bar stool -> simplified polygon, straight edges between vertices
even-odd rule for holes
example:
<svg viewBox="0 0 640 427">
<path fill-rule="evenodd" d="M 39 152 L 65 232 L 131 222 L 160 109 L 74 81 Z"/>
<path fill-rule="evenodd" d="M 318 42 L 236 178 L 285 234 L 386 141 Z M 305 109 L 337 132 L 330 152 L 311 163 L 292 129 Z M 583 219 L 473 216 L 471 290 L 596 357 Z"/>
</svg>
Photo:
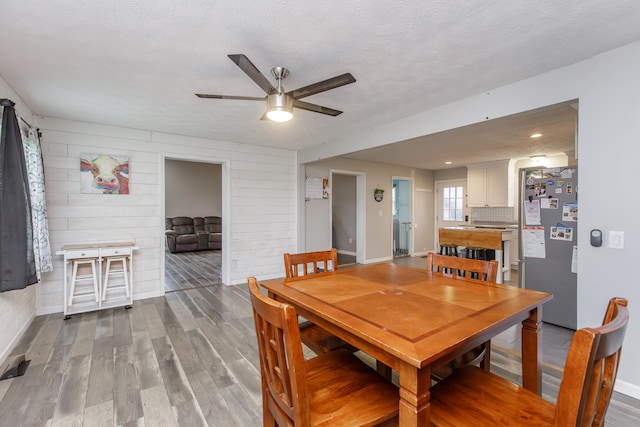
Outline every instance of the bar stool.
<svg viewBox="0 0 640 427">
<path fill-rule="evenodd" d="M 130 297 L 130 292 L 127 265 L 128 256 L 111 257 L 111 256 L 106 258 L 106 264 L 104 276 L 104 283 L 102 293 L 102 301 L 106 299 L 107 290 L 124 289 L 127 297 Z M 118 284 L 109 286 L 109 277 L 113 275 L 118 275 L 122 273 L 123 280 L 123 284 Z M 112 269 L 110 264 L 121 262 L 121 269 Z"/>
<path fill-rule="evenodd" d="M 73 299 L 79 297 L 85 296 L 93 294 L 96 302 L 99 302 L 99 291 L 98 278 L 96 265 L 98 258 L 94 257 L 92 258 L 78 258 L 72 260 L 72 272 L 71 285 L 69 297 L 69 306 L 73 305 Z M 84 290 L 80 292 L 76 292 L 76 283 L 79 281 L 87 281 L 92 279 L 93 283 L 93 291 L 88 290 Z M 78 267 L 81 265 L 91 265 L 91 274 L 78 275 Z"/>
<path fill-rule="evenodd" d="M 480 260 L 486 260 L 484 261 L 490 260 L 489 255 L 490 250 L 483 248 L 467 248 L 467 257 L 470 258 Z M 477 273 L 471 273 L 470 277 L 475 279 L 479 278 Z"/>
<path fill-rule="evenodd" d="M 467 257 L 469 258 L 481 260 L 488 260 L 487 255 L 488 257 L 487 250 L 488 249 L 482 248 L 473 248 L 469 247 L 468 249 L 467 247 Z"/>
<path fill-rule="evenodd" d="M 447 246 L 441 245 L 440 248 L 440 254 L 443 255 L 453 256 L 457 257 L 458 253 L 457 246 Z"/>
<path fill-rule="evenodd" d="M 458 257 L 458 251 L 457 246 L 451 246 L 441 245 L 440 248 L 440 254 L 443 255 Z M 452 272 L 450 268 L 444 268 L 443 271 L 444 272 L 448 274 Z"/>
</svg>

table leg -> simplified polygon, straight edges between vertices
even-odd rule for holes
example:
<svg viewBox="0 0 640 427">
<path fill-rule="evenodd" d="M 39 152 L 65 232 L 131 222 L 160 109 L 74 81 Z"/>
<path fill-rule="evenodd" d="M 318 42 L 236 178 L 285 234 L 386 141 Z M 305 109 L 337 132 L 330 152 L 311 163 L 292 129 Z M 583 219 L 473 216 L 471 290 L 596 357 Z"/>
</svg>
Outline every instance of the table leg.
<svg viewBox="0 0 640 427">
<path fill-rule="evenodd" d="M 503 283 L 503 251 L 501 250 L 495 250 L 495 258 L 494 258 L 498 263 L 498 271 L 497 278 L 496 282 L 499 284 Z"/>
<path fill-rule="evenodd" d="M 542 393 L 542 307 L 539 306 L 531 311 L 528 318 L 522 322 L 522 357 L 523 387 L 539 395 Z"/>
<path fill-rule="evenodd" d="M 511 272 L 510 259 L 510 249 L 511 241 L 506 239 L 503 243 L 503 260 L 504 258 L 503 265 L 504 278 L 504 282 L 510 281 Z"/>
<path fill-rule="evenodd" d="M 429 366 L 421 369 L 407 365 L 401 365 L 399 371 L 400 391 L 399 414 L 399 425 L 405 427 L 411 427 L 428 426 L 430 423 L 430 394 L 429 390 L 430 386 L 430 376 L 431 370 Z"/>
</svg>

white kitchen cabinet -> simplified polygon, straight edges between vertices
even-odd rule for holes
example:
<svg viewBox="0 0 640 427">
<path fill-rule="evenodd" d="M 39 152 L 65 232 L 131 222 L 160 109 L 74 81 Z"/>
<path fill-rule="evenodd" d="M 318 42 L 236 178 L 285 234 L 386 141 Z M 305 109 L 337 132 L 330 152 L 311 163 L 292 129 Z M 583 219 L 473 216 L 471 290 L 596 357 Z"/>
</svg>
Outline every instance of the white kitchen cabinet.
<svg viewBox="0 0 640 427">
<path fill-rule="evenodd" d="M 467 207 L 510 207 L 514 206 L 513 188 L 514 188 L 513 181 L 514 177 L 513 162 L 509 160 L 504 161 L 467 165 L 468 170 L 467 189 Z"/>
</svg>

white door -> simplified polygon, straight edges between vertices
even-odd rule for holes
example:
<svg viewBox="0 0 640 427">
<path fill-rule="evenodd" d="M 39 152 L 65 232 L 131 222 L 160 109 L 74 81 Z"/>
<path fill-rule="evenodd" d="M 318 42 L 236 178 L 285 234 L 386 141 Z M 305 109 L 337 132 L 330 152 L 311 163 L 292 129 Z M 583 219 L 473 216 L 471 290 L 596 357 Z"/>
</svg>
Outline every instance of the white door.
<svg viewBox="0 0 640 427">
<path fill-rule="evenodd" d="M 436 216 L 435 249 L 439 248 L 438 239 L 438 230 L 444 227 L 464 225 L 468 223 L 465 220 L 465 216 L 469 215 L 468 209 L 465 202 L 466 194 L 466 178 L 461 180 L 441 181 L 436 182 Z"/>
</svg>

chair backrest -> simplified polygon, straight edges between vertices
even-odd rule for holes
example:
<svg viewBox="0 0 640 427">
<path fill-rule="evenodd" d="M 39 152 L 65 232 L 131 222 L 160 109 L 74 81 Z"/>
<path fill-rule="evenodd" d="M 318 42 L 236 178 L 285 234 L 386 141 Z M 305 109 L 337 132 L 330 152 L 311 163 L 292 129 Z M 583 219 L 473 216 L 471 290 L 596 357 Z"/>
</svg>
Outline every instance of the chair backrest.
<svg viewBox="0 0 640 427">
<path fill-rule="evenodd" d="M 609 303 L 602 326 L 597 328 L 584 328 L 577 331 L 574 335 L 568 354 L 564 372 L 558 395 L 555 416 L 555 426 L 604 426 L 604 417 L 609 404 L 617 374 L 622 346 L 629 316 L 627 307 L 627 300 L 620 298 L 612 298 Z"/>
<path fill-rule="evenodd" d="M 475 279 L 485 282 L 496 283 L 498 271 L 498 263 L 494 260 L 488 261 L 433 254 L 435 253 L 428 253 L 427 260 L 427 269 L 442 275 L 456 277 L 464 277 L 467 279 Z M 472 273 L 476 273 L 477 277 L 472 277 Z"/>
<path fill-rule="evenodd" d="M 306 371 L 296 312 L 291 305 L 278 302 L 261 293 L 257 281 L 254 277 L 249 277 L 248 282 L 251 298 L 259 350 L 263 398 L 263 405 L 267 405 L 269 412 L 275 419 L 279 426 L 308 426 L 310 422 L 306 383 Z"/>
<path fill-rule="evenodd" d="M 293 254 L 285 253 L 284 259 L 286 278 L 294 280 L 312 274 L 318 274 L 322 275 L 333 274 L 338 268 L 337 252 L 335 248 L 330 249 L 332 250 Z"/>
</svg>

